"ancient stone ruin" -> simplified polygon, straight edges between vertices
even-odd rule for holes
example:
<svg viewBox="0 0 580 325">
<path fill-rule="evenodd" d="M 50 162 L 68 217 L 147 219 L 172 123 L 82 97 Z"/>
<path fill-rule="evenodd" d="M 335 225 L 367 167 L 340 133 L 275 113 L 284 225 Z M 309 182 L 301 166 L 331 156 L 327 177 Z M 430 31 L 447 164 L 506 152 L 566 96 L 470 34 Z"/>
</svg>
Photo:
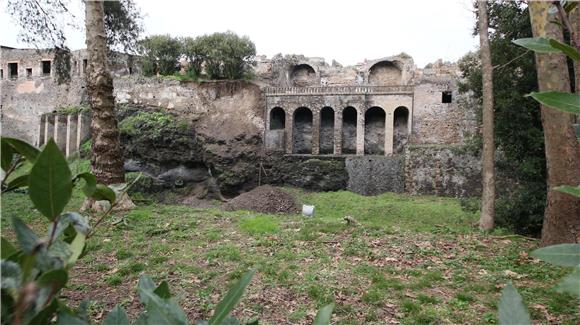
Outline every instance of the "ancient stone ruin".
<svg viewBox="0 0 580 325">
<path fill-rule="evenodd" d="M 461 148 L 477 129 L 474 113 L 469 104 L 470 97 L 457 92 L 458 71 L 454 64 L 437 62 L 420 69 L 415 66 L 411 57 L 404 53 L 345 67 L 335 62 L 328 64 L 323 59 L 292 55 L 269 58 L 258 56 L 252 81 L 183 82 L 167 77 L 146 78 L 138 74 L 137 58 L 118 53 L 111 61 L 120 120 L 138 113 L 163 111 L 184 125 L 184 129 L 159 130 L 154 136 L 123 135 L 128 171 L 142 171 L 166 186 L 197 186 L 206 182 L 208 170 L 213 171 L 225 194 L 238 194 L 262 184 L 290 185 L 320 190 L 348 189 L 363 194 L 376 194 L 388 191 L 459 196 L 472 195 L 479 191 L 480 161 Z M 17 137 L 41 146 L 52 136 L 68 155 L 76 151 L 89 134 L 88 112 L 63 110 L 58 108 L 79 106 L 86 102 L 84 75 L 87 54 L 83 50 L 73 52 L 71 59 L 71 83 L 59 85 L 55 83 L 51 52 L 1 47 L 0 52 L 2 135 Z"/>
</svg>

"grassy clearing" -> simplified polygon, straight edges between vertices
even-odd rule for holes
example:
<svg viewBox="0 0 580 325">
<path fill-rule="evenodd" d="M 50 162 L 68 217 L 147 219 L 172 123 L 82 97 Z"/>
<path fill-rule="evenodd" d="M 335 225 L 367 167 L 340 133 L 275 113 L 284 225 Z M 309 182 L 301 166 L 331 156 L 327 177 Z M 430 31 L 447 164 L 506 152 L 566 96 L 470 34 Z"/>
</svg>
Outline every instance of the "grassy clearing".
<svg viewBox="0 0 580 325">
<path fill-rule="evenodd" d="M 125 216 L 125 223 L 105 224 L 89 242 L 89 254 L 83 258 L 73 272 L 71 284 L 63 295 L 76 304 L 86 297 L 92 300 L 91 311 L 97 319 L 119 302 L 133 315 L 141 308 L 135 288 L 140 273 L 148 273 L 157 281 L 167 280 L 191 319 L 207 318 L 229 284 L 251 267 L 258 271 L 235 314 L 242 318 L 259 317 L 264 324 L 309 324 L 320 306 L 333 301 L 337 305 L 333 319 L 335 324 L 421 324 L 496 323 L 496 306 L 502 286 L 512 280 L 524 297 L 534 319 L 541 323 L 573 324 L 580 321 L 578 301 L 568 295 L 556 293 L 550 288 L 568 271 L 532 260 L 525 254 L 536 247 L 536 242 L 520 238 L 502 238 L 479 233 L 470 226 L 478 218 L 475 214 L 463 212 L 455 199 L 387 194 L 366 198 L 349 192 L 309 193 L 290 189 L 302 202 L 316 205 L 316 217 L 257 214 L 245 211 L 202 210 L 181 206 L 151 204 L 139 206 Z M 2 197 L 2 233 L 13 241 L 14 237 L 7 219 L 16 214 L 32 223 L 37 232 L 45 231 L 45 223 L 30 205 L 25 194 L 12 193 Z M 80 206 L 82 196 L 76 191 L 69 208 L 74 210 Z M 342 219 L 347 215 L 354 217 L 361 225 L 350 226 Z"/>
</svg>

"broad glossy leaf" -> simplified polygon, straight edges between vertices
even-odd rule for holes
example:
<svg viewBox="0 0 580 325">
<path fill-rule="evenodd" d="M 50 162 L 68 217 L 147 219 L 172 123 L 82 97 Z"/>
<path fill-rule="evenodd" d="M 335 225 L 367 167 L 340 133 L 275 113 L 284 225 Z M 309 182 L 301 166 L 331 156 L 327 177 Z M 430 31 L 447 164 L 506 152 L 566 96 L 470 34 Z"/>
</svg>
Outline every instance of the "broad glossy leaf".
<svg viewBox="0 0 580 325">
<path fill-rule="evenodd" d="M 580 297 L 580 265 L 575 267 L 574 271 L 563 279 L 556 287 L 556 291 L 561 292 L 566 292 Z"/>
<path fill-rule="evenodd" d="M 524 38 L 518 39 L 513 41 L 513 43 L 538 53 L 557 53 L 561 51 L 554 48 L 550 45 L 549 39 L 540 37 L 538 38 Z"/>
<path fill-rule="evenodd" d="M 26 187 L 28 184 L 28 180 L 29 176 L 27 173 L 26 175 L 22 175 L 12 180 L 7 184 L 7 188 L 3 191 L 7 192 L 17 188 Z"/>
<path fill-rule="evenodd" d="M 499 306 L 499 314 L 498 318 L 501 325 L 524 325 L 531 324 L 531 320 L 528 312 L 524 304 L 520 295 L 510 282 L 509 282 L 503 290 Z"/>
<path fill-rule="evenodd" d="M 533 92 L 527 96 L 530 96 L 542 104 L 561 111 L 578 115 L 580 115 L 580 96 L 575 94 L 551 91 L 545 92 Z"/>
<path fill-rule="evenodd" d="M 251 270 L 244 274 L 241 278 L 227 293 L 225 297 L 219 302 L 215 310 L 213 317 L 209 321 L 209 325 L 218 325 L 230 314 L 233 309 L 238 303 L 241 298 L 246 287 L 250 282 L 256 270 Z"/>
<path fill-rule="evenodd" d="M 108 315 L 102 324 L 103 325 L 130 325 L 127 313 L 124 310 L 121 306 L 117 305 L 113 308 L 113 309 Z"/>
<path fill-rule="evenodd" d="M 29 324 L 34 325 L 49 325 L 58 308 L 58 301 L 57 299 L 53 299 L 50 304 L 43 309 L 33 317 L 29 323 Z"/>
<path fill-rule="evenodd" d="M 145 292 L 153 292 L 156 288 L 155 284 L 150 277 L 144 274 L 142 274 L 139 279 L 138 285 L 138 289 L 140 297 L 140 301 L 145 305 L 149 303 L 148 299 L 150 295 L 145 295 Z"/>
<path fill-rule="evenodd" d="M 70 248 L 72 253 L 68 261 L 68 265 L 70 266 L 74 265 L 83 252 L 85 246 L 86 240 L 86 235 L 82 233 L 78 232 L 75 238 L 71 244 L 70 243 Z"/>
<path fill-rule="evenodd" d="M 566 193 L 576 197 L 580 197 L 580 186 L 575 187 L 566 185 L 562 185 L 564 186 L 559 186 L 555 188 L 554 189 L 560 192 Z"/>
<path fill-rule="evenodd" d="M 576 61 L 580 61 L 580 52 L 579 52 L 574 48 L 566 44 L 565 44 L 553 39 L 550 39 L 549 42 L 551 46 L 557 49 L 558 49 L 572 59 Z"/>
<path fill-rule="evenodd" d="M 16 234 L 17 240 L 22 250 L 27 254 L 31 254 L 40 242 L 39 238 L 36 235 L 20 218 L 14 217 L 12 221 L 13 227 Z"/>
<path fill-rule="evenodd" d="M 3 138 L 14 150 L 16 152 L 25 158 L 32 163 L 34 163 L 40 153 L 38 149 L 27 143 L 21 140 L 14 138 Z"/>
<path fill-rule="evenodd" d="M 71 255 L 72 254 L 69 245 L 63 241 L 58 239 L 53 241 L 48 249 L 44 246 L 40 248 L 37 252 L 36 257 L 36 267 L 42 271 L 47 272 L 53 269 L 60 269 L 64 268 L 67 264 L 67 262 Z"/>
<path fill-rule="evenodd" d="M 42 287 L 50 287 L 56 292 L 65 286 L 68 280 L 68 275 L 66 271 L 62 269 L 56 269 L 43 273 L 37 280 L 38 285 Z"/>
<path fill-rule="evenodd" d="M 0 263 L 1 274 L 2 274 L 0 281 L 1 283 L 1 289 L 16 289 L 20 288 L 22 281 L 22 274 L 20 266 L 16 262 L 2 260 Z"/>
<path fill-rule="evenodd" d="M 43 151 L 39 155 L 30 172 L 29 185 L 29 195 L 35 207 L 46 217 L 51 221 L 55 219 L 63 210 L 70 199 L 72 192 L 72 183 L 71 174 L 66 159 L 52 138 L 50 139 Z"/>
<path fill-rule="evenodd" d="M 6 238 L 2 237 L 1 236 L 1 240 L 0 251 L 1 251 L 0 256 L 1 259 L 5 259 L 16 252 L 17 250 Z"/>
<path fill-rule="evenodd" d="M 61 311 L 58 315 L 58 319 L 56 325 L 89 325 L 87 322 L 66 311 Z"/>
<path fill-rule="evenodd" d="M 187 319 L 185 314 L 181 308 L 177 305 L 173 299 L 162 299 L 150 290 L 142 290 L 139 292 L 146 296 L 145 300 L 147 301 L 147 312 L 146 323 L 151 325 L 164 324 L 168 324 L 183 325 L 187 324 Z"/>
<path fill-rule="evenodd" d="M 93 195 L 96 189 L 97 183 L 96 178 L 93 174 L 89 172 L 87 172 L 76 175 L 73 181 L 73 182 L 77 180 L 78 179 L 82 179 L 85 181 L 85 185 L 83 186 L 82 190 L 85 195 L 85 196 L 90 197 Z"/>
<path fill-rule="evenodd" d="M 114 203 L 116 199 L 116 195 L 114 191 L 112 189 L 105 185 L 101 184 L 97 184 L 94 192 L 92 196 L 92 198 L 98 201 L 103 200 L 109 201 L 112 205 Z"/>
<path fill-rule="evenodd" d="M 166 281 L 162 281 L 157 287 L 154 291 L 154 293 L 163 299 L 167 299 L 171 298 L 171 295 L 169 287 L 167 282 Z"/>
<path fill-rule="evenodd" d="M 1 139 L 0 137 L 0 162 L 1 160 L 0 166 L 6 173 L 12 164 L 13 157 L 14 151 L 6 139 L 6 138 L 2 137 Z"/>
<path fill-rule="evenodd" d="M 537 258 L 554 265 L 569 267 L 574 267 L 580 263 L 580 244 L 559 244 L 538 249 L 534 250 L 530 255 Z"/>
<path fill-rule="evenodd" d="M 48 236 L 54 236 L 54 238 L 59 238 L 62 233 L 66 230 L 69 225 L 72 225 L 76 231 L 81 233 L 87 235 L 90 229 L 87 218 L 75 212 L 68 212 L 60 216 L 57 225 L 54 235 L 52 234 L 53 230 L 53 223 L 49 227 Z"/>
<path fill-rule="evenodd" d="M 334 309 L 334 304 L 331 303 L 323 307 L 319 310 L 313 323 L 313 325 L 328 325 L 330 322 L 331 317 L 333 309 Z"/>
</svg>

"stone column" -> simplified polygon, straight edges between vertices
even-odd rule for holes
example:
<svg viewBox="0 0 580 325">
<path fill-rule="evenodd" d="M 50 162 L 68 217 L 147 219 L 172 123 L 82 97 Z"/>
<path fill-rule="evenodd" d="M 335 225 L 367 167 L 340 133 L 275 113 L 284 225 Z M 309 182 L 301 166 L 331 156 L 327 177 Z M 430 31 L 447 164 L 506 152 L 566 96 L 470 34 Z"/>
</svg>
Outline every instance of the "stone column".
<svg viewBox="0 0 580 325">
<path fill-rule="evenodd" d="M 52 115 L 46 114 L 44 116 L 45 123 L 44 134 L 44 144 L 48 143 L 48 142 L 50 138 L 54 138 L 54 119 Z"/>
<path fill-rule="evenodd" d="M 291 110 L 289 111 L 285 110 L 286 114 L 286 123 L 285 127 L 286 139 L 286 153 L 288 154 L 292 154 L 293 148 L 293 111 Z"/>
<path fill-rule="evenodd" d="M 356 148 L 356 154 L 359 155 L 364 155 L 365 132 L 365 109 L 366 108 L 362 107 L 357 111 L 357 127 Z"/>
<path fill-rule="evenodd" d="M 45 137 L 45 116 L 43 115 L 41 115 L 38 127 L 38 134 L 36 146 L 39 147 L 43 145 L 46 142 Z"/>
<path fill-rule="evenodd" d="M 66 145 L 66 155 L 67 157 L 74 153 L 79 149 L 77 145 L 77 129 L 78 119 L 77 114 L 69 114 L 67 117 L 67 122 Z"/>
<path fill-rule="evenodd" d="M 313 116 L 312 125 L 312 136 L 311 151 L 313 155 L 318 155 L 320 152 L 320 110 L 315 108 L 312 112 Z"/>
<path fill-rule="evenodd" d="M 76 132 L 77 140 L 76 138 L 77 144 L 77 148 L 81 149 L 80 148 L 82 143 L 86 140 L 90 138 L 90 114 L 86 112 L 79 112 L 77 118 L 77 134 Z"/>
<path fill-rule="evenodd" d="M 341 155 L 342 153 L 342 128 L 343 124 L 342 117 L 342 110 L 337 110 L 336 112 L 335 110 L 334 121 L 334 154 L 337 155 Z"/>
<path fill-rule="evenodd" d="M 393 143 L 394 131 L 393 133 L 394 127 L 394 111 L 390 109 L 387 109 L 385 117 L 385 126 L 384 151 L 385 155 L 389 155 L 393 153 Z"/>
<path fill-rule="evenodd" d="M 63 115 L 55 115 L 54 118 L 54 139 L 56 143 L 61 151 L 66 152 L 66 144 L 67 124 L 66 126 L 67 120 L 67 116 Z"/>
</svg>

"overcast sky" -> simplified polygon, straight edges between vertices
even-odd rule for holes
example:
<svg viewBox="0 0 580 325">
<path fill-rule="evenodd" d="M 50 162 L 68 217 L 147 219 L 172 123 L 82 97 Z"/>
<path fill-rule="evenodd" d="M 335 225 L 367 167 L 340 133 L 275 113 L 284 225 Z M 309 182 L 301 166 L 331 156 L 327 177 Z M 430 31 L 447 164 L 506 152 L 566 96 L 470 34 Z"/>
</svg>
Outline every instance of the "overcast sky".
<svg viewBox="0 0 580 325">
<path fill-rule="evenodd" d="M 230 30 L 242 35 L 248 35 L 256 45 L 258 54 L 264 54 L 270 57 L 278 53 L 323 57 L 330 63 L 333 58 L 343 65 L 351 65 L 366 59 L 373 59 L 405 52 L 413 57 L 417 66 L 421 67 L 440 58 L 447 61 L 454 61 L 477 46 L 478 39 L 472 36 L 474 18 L 470 0 L 356 0 L 350 1 L 308 0 L 275 1 L 241 0 L 135 0 L 144 15 L 145 34 L 170 34 L 174 36 L 193 36 Z M 17 41 L 18 28 L 6 11 L 6 0 L 0 0 L 0 44 L 15 47 L 31 47 Z M 67 29 L 68 46 L 75 50 L 85 47 L 83 30 Z M 82 7 L 77 0 L 68 0 L 82 25 Z"/>
</svg>

